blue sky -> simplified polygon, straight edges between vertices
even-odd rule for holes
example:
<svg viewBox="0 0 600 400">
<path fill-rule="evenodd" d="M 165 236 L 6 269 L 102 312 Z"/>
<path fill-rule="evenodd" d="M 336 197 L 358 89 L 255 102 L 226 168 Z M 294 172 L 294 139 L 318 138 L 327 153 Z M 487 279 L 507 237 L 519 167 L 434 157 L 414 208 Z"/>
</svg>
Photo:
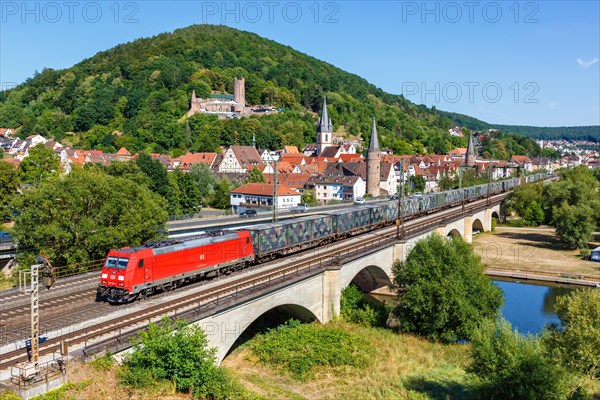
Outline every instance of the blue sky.
<svg viewBox="0 0 600 400">
<path fill-rule="evenodd" d="M 600 125 L 600 1 L 458 1 L 454 2 L 392 1 L 258 1 L 254 2 L 190 1 L 58 1 L 26 2 L 1 0 L 0 5 L 0 80 L 3 89 L 23 81 L 45 67 L 64 68 L 118 44 L 199 23 L 222 24 L 257 33 L 359 75 L 390 93 L 403 94 L 411 101 L 473 116 L 492 123 L 547 126 Z"/>
</svg>

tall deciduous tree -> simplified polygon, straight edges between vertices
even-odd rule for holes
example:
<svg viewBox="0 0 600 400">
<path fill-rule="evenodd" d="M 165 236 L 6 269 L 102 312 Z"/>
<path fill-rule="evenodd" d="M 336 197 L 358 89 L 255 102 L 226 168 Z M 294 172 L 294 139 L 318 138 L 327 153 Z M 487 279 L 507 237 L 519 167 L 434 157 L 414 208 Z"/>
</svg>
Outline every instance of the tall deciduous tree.
<svg viewBox="0 0 600 400">
<path fill-rule="evenodd" d="M 405 262 L 395 262 L 394 267 L 394 278 L 393 287 L 398 297 L 398 303 L 393 313 L 399 318 L 401 331 L 417 333 L 436 340 L 451 341 L 471 338 L 479 323 L 484 320 L 496 318 L 503 300 L 502 292 L 483 273 L 484 268 L 479 257 L 473 251 L 472 247 L 460 239 L 449 240 L 435 234 L 419 241 L 409 254 Z"/>
<path fill-rule="evenodd" d="M 559 206 L 553 208 L 553 223 L 556 228 L 556 232 L 559 238 L 571 248 L 583 248 L 587 246 L 587 242 L 592 239 L 592 234 L 596 226 L 596 218 L 592 207 L 588 204 L 569 205 L 566 201 Z"/>
<path fill-rule="evenodd" d="M 20 182 L 17 170 L 10 164 L 1 160 L 0 161 L 0 222 L 11 219 L 11 211 L 9 207 L 10 202 L 17 193 Z"/>
<path fill-rule="evenodd" d="M 22 247 L 46 254 L 55 265 L 63 265 L 103 258 L 111 248 L 138 245 L 151 239 L 158 239 L 167 219 L 162 199 L 144 186 L 138 185 L 127 179 L 113 177 L 97 171 L 80 169 L 73 171 L 68 175 L 51 182 L 44 182 L 37 187 L 25 191 L 22 196 L 16 198 L 14 204 L 20 212 L 15 222 L 14 234 Z"/>
<path fill-rule="evenodd" d="M 29 149 L 29 156 L 23 159 L 19 167 L 21 180 L 25 183 L 34 184 L 38 184 L 49 176 L 58 174 L 60 167 L 60 159 L 51 149 L 41 144 L 39 144 Z"/>
</svg>

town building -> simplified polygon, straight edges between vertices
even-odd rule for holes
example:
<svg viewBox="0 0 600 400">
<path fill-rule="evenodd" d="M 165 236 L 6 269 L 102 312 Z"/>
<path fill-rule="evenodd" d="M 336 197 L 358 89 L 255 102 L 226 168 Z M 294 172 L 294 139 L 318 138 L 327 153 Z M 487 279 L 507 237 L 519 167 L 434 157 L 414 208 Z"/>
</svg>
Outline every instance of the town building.
<svg viewBox="0 0 600 400">
<path fill-rule="evenodd" d="M 331 119 L 328 115 L 326 98 L 324 96 L 322 113 L 319 122 L 317 126 L 317 156 L 320 156 L 322 154 L 326 147 L 333 145 L 333 125 Z"/>
<path fill-rule="evenodd" d="M 230 204 L 236 213 L 240 207 L 272 207 L 274 204 L 274 184 L 266 183 L 248 183 L 235 189 L 230 192 Z M 287 186 L 278 184 L 277 187 L 277 209 L 287 209 L 301 203 L 301 194 Z"/>
<path fill-rule="evenodd" d="M 231 146 L 225 153 L 221 162 L 218 168 L 218 172 L 223 173 L 247 173 L 252 168 L 257 167 L 263 170 L 264 163 L 256 149 L 251 146 Z"/>
</svg>

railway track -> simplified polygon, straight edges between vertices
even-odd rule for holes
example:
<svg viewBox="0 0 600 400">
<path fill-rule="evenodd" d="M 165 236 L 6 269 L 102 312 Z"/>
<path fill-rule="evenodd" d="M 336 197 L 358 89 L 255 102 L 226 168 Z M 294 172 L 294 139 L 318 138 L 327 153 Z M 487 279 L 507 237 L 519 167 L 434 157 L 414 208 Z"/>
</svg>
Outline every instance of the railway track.
<svg viewBox="0 0 600 400">
<path fill-rule="evenodd" d="M 122 346 L 127 346 L 127 338 L 150 323 L 165 315 L 173 317 L 186 316 L 191 320 L 198 319 L 203 313 L 208 315 L 224 305 L 271 290 L 282 284 L 288 284 L 295 279 L 304 279 L 311 274 L 321 273 L 325 268 L 332 268 L 352 259 L 388 246 L 396 241 L 397 227 L 387 227 L 364 235 L 326 246 L 321 254 L 298 254 L 231 276 L 222 283 L 216 282 L 192 293 L 186 294 L 173 299 L 166 299 L 162 302 L 128 314 L 116 317 L 95 325 L 79 329 L 48 339 L 40 348 L 40 356 L 53 353 L 58 350 L 61 343 L 65 342 L 69 348 L 91 348 L 99 343 L 117 342 Z M 462 212 L 456 213 L 456 208 L 427 216 L 426 220 L 416 219 L 407 221 L 401 229 L 405 239 L 411 238 L 469 214 L 502 201 L 504 194 L 464 205 Z M 3 354 L 0 370 L 4 369 L 26 359 L 25 349 L 21 348 Z M 289 261 L 282 265 L 282 260 Z"/>
</svg>

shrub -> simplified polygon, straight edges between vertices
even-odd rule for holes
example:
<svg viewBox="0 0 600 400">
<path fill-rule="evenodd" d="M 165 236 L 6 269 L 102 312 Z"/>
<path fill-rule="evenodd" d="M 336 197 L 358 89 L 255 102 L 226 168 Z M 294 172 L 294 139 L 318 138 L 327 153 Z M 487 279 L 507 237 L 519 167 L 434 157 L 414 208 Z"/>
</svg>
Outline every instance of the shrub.
<svg viewBox="0 0 600 400">
<path fill-rule="evenodd" d="M 111 353 L 110 352 L 106 352 L 102 357 L 99 357 L 95 359 L 91 362 L 92 367 L 97 370 L 100 371 L 106 371 L 110 369 L 114 364 L 114 360 Z"/>
<path fill-rule="evenodd" d="M 491 399 L 537 399 L 542 400 L 565 399 L 571 391 L 574 382 L 564 368 L 546 357 L 545 349 L 540 339 L 531 335 L 523 336 L 513 329 L 507 321 L 494 322 L 485 322 L 472 337 L 472 363 L 468 366 L 468 371 L 474 373 L 481 381 L 482 398 Z"/>
<path fill-rule="evenodd" d="M 302 324 L 296 320 L 290 320 L 285 324 L 271 330 L 265 334 L 258 336 L 251 348 L 262 363 L 275 365 L 282 368 L 291 374 L 295 379 L 304 380 L 311 378 L 318 367 L 333 367 L 344 366 L 363 367 L 368 364 L 369 356 L 373 350 L 365 340 L 357 335 L 349 333 L 334 325 Z"/>
<path fill-rule="evenodd" d="M 341 300 L 341 315 L 344 320 L 354 323 L 369 327 L 381 326 L 382 327 L 386 325 L 387 320 L 389 313 L 389 309 L 383 304 L 375 302 L 369 304 L 366 300 L 364 295 L 356 285 L 351 284 L 342 291 Z"/>
<path fill-rule="evenodd" d="M 218 399 L 237 398 L 244 398 L 243 391 L 227 374 L 215 366 L 215 356 L 216 350 L 208 347 L 208 342 L 205 334 L 199 327 L 187 325 L 186 321 L 177 321 L 173 322 L 166 316 L 160 325 L 153 323 L 149 325 L 148 330 L 140 333 L 134 343 L 134 352 L 125 360 L 125 368 L 121 376 L 121 380 L 124 384 L 137 388 L 155 387 L 158 382 L 167 380 L 174 382 L 176 390 L 182 392 L 192 392 L 196 397 Z"/>
<path fill-rule="evenodd" d="M 554 360 L 561 363 L 570 369 L 575 370 L 594 379 L 600 379 L 600 289 L 580 289 L 558 298 L 555 306 L 555 310 L 561 322 L 562 327 L 553 324 L 545 331 L 544 341 Z"/>
</svg>

